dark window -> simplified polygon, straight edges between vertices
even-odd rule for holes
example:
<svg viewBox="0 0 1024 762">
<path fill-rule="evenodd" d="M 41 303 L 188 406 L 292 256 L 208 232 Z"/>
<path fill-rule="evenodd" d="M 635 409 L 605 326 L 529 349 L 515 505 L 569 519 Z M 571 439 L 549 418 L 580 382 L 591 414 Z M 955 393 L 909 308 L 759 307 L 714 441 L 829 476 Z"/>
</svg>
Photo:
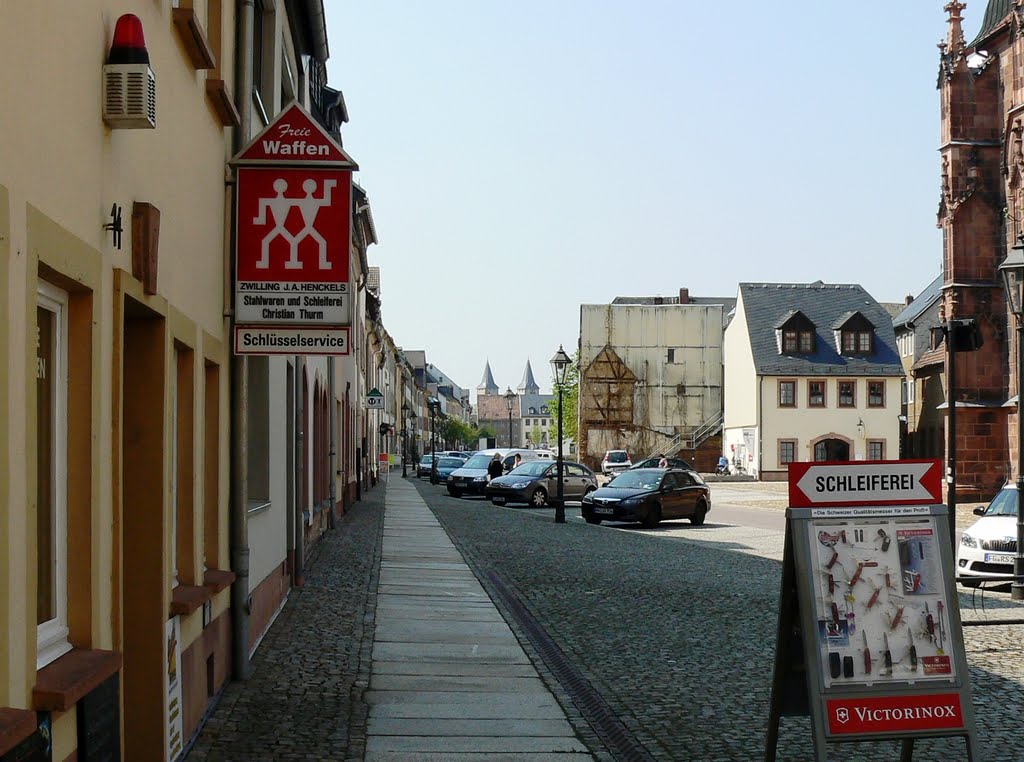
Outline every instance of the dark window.
<svg viewBox="0 0 1024 762">
<path fill-rule="evenodd" d="M 794 330 L 787 330 L 783 332 L 783 352 L 788 354 L 791 353 L 796 353 L 798 350 L 798 333 Z"/>
<path fill-rule="evenodd" d="M 674 348 L 667 348 L 667 363 L 674 363 Z"/>
<path fill-rule="evenodd" d="M 838 381 L 838 387 L 839 407 L 856 407 L 855 392 L 855 382 L 851 381 Z"/>
<path fill-rule="evenodd" d="M 856 350 L 856 334 L 851 331 L 844 331 L 842 334 L 842 354 L 854 354 Z"/>
<path fill-rule="evenodd" d="M 779 407 L 796 407 L 795 392 L 795 381 L 789 381 L 779 381 L 778 390 L 778 403 Z"/>
<path fill-rule="evenodd" d="M 825 381 L 808 381 L 808 407 L 826 407 L 825 388 Z"/>
<path fill-rule="evenodd" d="M 869 440 L 867 443 L 867 458 L 870 460 L 884 460 L 885 456 L 885 444 L 883 440 Z"/>
<path fill-rule="evenodd" d="M 779 465 L 786 465 L 795 461 L 796 459 L 796 440 L 779 440 Z"/>
<path fill-rule="evenodd" d="M 884 381 L 868 381 L 868 407 L 885 407 Z"/>
<path fill-rule="evenodd" d="M 813 331 L 801 331 L 799 338 L 799 349 L 800 353 L 807 354 L 813 353 L 815 348 L 814 335 Z"/>
</svg>

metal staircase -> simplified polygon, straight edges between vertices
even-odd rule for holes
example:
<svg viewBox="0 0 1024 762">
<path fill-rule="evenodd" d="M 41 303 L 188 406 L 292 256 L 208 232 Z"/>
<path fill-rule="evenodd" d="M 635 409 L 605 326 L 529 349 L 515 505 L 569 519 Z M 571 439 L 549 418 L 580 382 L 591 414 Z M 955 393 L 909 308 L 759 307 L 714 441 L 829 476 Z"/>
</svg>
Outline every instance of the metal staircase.
<svg viewBox="0 0 1024 762">
<path fill-rule="evenodd" d="M 694 450 L 710 437 L 721 431 L 723 423 L 723 412 L 719 411 L 709 419 L 695 428 L 681 432 L 674 437 L 664 450 L 664 454 L 669 458 L 684 449 Z"/>
</svg>

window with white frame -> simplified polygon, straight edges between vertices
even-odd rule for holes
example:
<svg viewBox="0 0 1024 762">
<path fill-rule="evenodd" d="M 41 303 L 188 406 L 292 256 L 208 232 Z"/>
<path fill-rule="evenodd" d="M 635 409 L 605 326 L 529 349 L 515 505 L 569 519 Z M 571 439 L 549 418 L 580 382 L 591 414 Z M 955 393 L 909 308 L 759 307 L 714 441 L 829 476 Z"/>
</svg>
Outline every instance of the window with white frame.
<svg viewBox="0 0 1024 762">
<path fill-rule="evenodd" d="M 45 283 L 40 283 L 37 295 L 36 421 L 37 495 L 36 505 L 37 565 L 37 668 L 43 667 L 71 649 L 68 639 L 67 588 L 67 421 L 68 293 Z"/>
<path fill-rule="evenodd" d="M 907 403 L 915 403 L 915 398 L 916 382 L 914 378 L 907 378 L 906 381 Z"/>
</svg>

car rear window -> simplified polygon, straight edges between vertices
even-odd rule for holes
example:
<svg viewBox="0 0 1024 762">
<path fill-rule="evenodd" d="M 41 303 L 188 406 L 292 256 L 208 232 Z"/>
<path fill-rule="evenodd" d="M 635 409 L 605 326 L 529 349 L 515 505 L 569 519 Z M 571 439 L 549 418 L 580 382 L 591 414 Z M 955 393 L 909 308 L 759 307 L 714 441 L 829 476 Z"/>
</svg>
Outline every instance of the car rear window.
<svg viewBox="0 0 1024 762">
<path fill-rule="evenodd" d="M 449 457 L 445 457 L 438 460 L 438 468 L 461 468 L 464 463 L 461 458 Z"/>
<path fill-rule="evenodd" d="M 606 455 L 607 462 L 614 463 L 623 463 L 627 461 L 628 457 L 626 451 L 609 451 Z"/>
</svg>

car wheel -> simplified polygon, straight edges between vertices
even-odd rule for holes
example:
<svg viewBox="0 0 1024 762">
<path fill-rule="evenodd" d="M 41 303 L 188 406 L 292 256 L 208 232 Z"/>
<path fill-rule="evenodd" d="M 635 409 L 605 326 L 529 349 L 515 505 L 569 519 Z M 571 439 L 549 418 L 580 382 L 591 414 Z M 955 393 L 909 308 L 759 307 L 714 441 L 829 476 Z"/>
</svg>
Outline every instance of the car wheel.
<svg viewBox="0 0 1024 762">
<path fill-rule="evenodd" d="M 544 507 L 547 502 L 547 496 L 546 491 L 542 488 L 537 488 L 532 494 L 530 498 L 530 505 L 533 507 Z"/>
<path fill-rule="evenodd" d="M 660 523 L 661 517 L 661 512 L 660 507 L 656 504 L 651 504 L 649 507 L 642 523 L 643 527 L 648 529 L 655 528 Z"/>
<path fill-rule="evenodd" d="M 597 525 L 601 525 L 602 519 L 596 516 L 585 516 L 585 520 L 588 524 Z"/>
<path fill-rule="evenodd" d="M 697 526 L 703 525 L 704 523 L 707 512 L 707 505 L 702 499 L 697 505 L 693 514 L 690 519 L 691 524 Z"/>
</svg>

